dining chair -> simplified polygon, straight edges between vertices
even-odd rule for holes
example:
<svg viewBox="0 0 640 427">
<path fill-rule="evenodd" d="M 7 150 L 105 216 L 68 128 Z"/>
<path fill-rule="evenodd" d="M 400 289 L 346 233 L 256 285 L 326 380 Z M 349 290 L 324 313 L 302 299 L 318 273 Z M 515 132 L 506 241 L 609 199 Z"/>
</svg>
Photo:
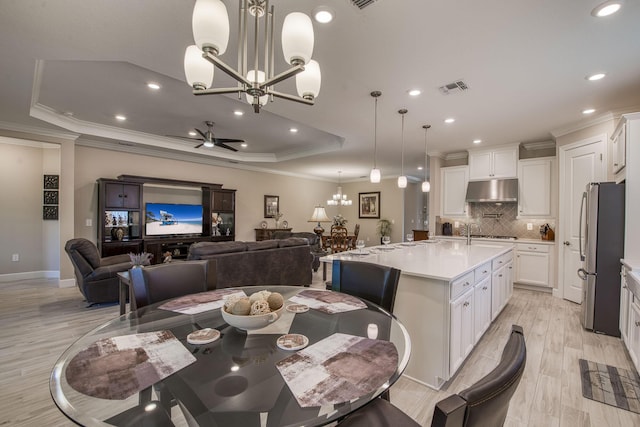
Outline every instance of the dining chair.
<svg viewBox="0 0 640 427">
<path fill-rule="evenodd" d="M 331 240 L 330 247 L 332 253 L 336 253 L 343 252 L 349 250 L 349 243 L 348 232 L 346 227 L 340 226 L 332 226 L 331 231 Z"/>
<path fill-rule="evenodd" d="M 215 288 L 208 260 L 196 260 L 192 261 L 185 261 L 134 268 L 130 269 L 130 278 L 133 289 L 136 309 L 161 301 L 185 295 L 211 290 Z"/>
<path fill-rule="evenodd" d="M 512 324 L 512 330 L 509 338 L 503 350 L 500 362 L 492 371 L 470 387 L 457 394 L 452 395 L 440 401 L 436 405 L 430 427 L 496 427 L 503 426 L 507 415 L 510 400 L 518 386 L 526 364 L 526 347 L 522 327 Z M 357 427 L 362 426 L 371 427 L 394 426 L 420 426 L 417 422 L 387 401 L 382 399 L 376 399 L 347 417 L 337 425 L 341 427 Z"/>
<path fill-rule="evenodd" d="M 397 287 L 401 271 L 391 267 L 365 262 L 341 260 L 334 260 L 332 266 L 332 273 L 331 290 L 341 292 L 361 298 L 376 304 L 380 306 L 391 313 L 393 309 Z"/>
<path fill-rule="evenodd" d="M 350 249 L 356 249 L 356 243 L 358 239 L 360 228 L 360 224 L 356 224 L 354 230 L 354 234 L 351 236 L 350 241 Z"/>
</svg>

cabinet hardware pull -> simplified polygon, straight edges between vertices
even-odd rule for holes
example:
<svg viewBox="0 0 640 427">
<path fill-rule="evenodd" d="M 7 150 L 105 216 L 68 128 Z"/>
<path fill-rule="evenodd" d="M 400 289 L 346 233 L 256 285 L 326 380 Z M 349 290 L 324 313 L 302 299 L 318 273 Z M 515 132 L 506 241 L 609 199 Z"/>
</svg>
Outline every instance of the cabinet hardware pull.
<svg viewBox="0 0 640 427">
<path fill-rule="evenodd" d="M 464 283 L 466 284 L 462 285 L 465 287 L 469 285 L 469 282 L 468 281 Z"/>
<path fill-rule="evenodd" d="M 618 166 L 618 163 L 614 163 L 614 166 Z"/>
<path fill-rule="evenodd" d="M 489 289 L 485 286 L 481 289 L 485 290 Z"/>
<path fill-rule="evenodd" d="M 502 273 L 501 275 L 500 273 L 499 277 L 503 277 Z"/>
<path fill-rule="evenodd" d="M 636 321 L 635 324 L 637 327 L 640 326 L 640 321 Z"/>
<path fill-rule="evenodd" d="M 469 302 L 466 302 L 462 305 L 465 307 L 469 306 Z M 636 322 L 637 326 L 639 322 Z"/>
</svg>

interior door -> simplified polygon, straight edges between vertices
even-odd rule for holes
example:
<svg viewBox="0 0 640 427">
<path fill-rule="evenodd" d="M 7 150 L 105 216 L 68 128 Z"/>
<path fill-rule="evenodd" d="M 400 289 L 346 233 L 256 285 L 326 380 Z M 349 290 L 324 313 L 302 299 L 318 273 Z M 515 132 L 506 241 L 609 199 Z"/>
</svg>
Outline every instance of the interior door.
<svg viewBox="0 0 640 427">
<path fill-rule="evenodd" d="M 583 295 L 583 281 L 577 276 L 577 270 L 582 267 L 579 252 L 579 239 L 580 213 L 583 196 L 588 183 L 603 181 L 606 175 L 604 154 L 606 146 L 606 135 L 601 135 L 568 145 L 560 148 L 560 174 L 562 178 L 560 192 L 561 248 L 559 252 L 559 287 L 562 291 L 563 298 L 578 303 L 582 303 Z M 584 228 L 586 205 L 582 213 L 582 224 Z"/>
</svg>

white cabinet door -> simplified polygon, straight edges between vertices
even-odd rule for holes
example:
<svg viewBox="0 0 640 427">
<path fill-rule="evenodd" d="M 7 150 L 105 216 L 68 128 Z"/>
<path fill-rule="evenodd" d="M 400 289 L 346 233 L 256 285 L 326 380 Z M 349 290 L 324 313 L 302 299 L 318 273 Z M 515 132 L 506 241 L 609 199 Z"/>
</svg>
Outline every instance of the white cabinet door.
<svg viewBox="0 0 640 427">
<path fill-rule="evenodd" d="M 612 137 L 613 149 L 613 173 L 616 174 L 620 172 L 626 165 L 626 124 L 623 120 Z"/>
<path fill-rule="evenodd" d="M 640 359 L 639 361 L 640 353 L 640 307 L 636 298 L 636 303 L 630 304 L 629 317 L 628 344 L 627 348 L 630 356 L 637 370 L 640 370 Z"/>
<path fill-rule="evenodd" d="M 493 167 L 492 178 L 517 178 L 517 168 L 518 152 L 517 148 L 506 148 L 493 151 Z"/>
<path fill-rule="evenodd" d="M 630 292 L 627 286 L 626 277 L 626 269 L 623 265 L 621 272 L 621 282 L 620 313 L 619 326 L 622 339 L 628 346 L 629 315 L 630 313 L 630 306 L 632 298 L 630 295 Z"/>
<path fill-rule="evenodd" d="M 442 182 L 441 197 L 442 216 L 447 217 L 467 216 L 467 205 L 465 201 L 468 181 L 468 166 L 458 166 L 456 167 L 447 167 L 441 169 L 441 180 Z"/>
<path fill-rule="evenodd" d="M 474 344 L 474 293 L 473 288 L 454 301 L 450 303 L 451 322 L 450 333 L 450 377 L 455 373 L 473 348 Z"/>
<path fill-rule="evenodd" d="M 516 257 L 516 273 L 515 282 L 532 285 L 549 287 L 549 276 L 550 266 L 549 253 L 541 253 L 518 250 Z"/>
<path fill-rule="evenodd" d="M 498 178 L 517 178 L 518 147 L 514 146 L 510 147 L 490 150 L 474 151 L 469 151 L 469 180 L 482 180 Z"/>
<path fill-rule="evenodd" d="M 504 267 L 492 272 L 492 299 L 491 306 L 492 315 L 491 317 L 493 322 L 499 314 L 504 306 L 505 294 L 505 282 L 506 278 L 504 274 Z"/>
<path fill-rule="evenodd" d="M 492 315 L 491 310 L 491 277 L 489 276 L 475 285 L 474 292 L 474 332 L 475 336 L 474 340 L 476 344 L 489 327 L 491 323 L 491 319 Z"/>
<path fill-rule="evenodd" d="M 551 199 L 552 159 L 535 159 L 533 160 L 523 160 L 518 163 L 518 184 L 519 188 L 518 203 L 518 216 L 547 217 L 552 217 Z"/>
<path fill-rule="evenodd" d="M 504 305 L 506 305 L 512 296 L 513 292 L 513 281 L 514 275 L 513 266 L 513 262 L 511 259 L 505 266 L 505 284 L 504 282 L 505 290 L 505 298 Z"/>
</svg>

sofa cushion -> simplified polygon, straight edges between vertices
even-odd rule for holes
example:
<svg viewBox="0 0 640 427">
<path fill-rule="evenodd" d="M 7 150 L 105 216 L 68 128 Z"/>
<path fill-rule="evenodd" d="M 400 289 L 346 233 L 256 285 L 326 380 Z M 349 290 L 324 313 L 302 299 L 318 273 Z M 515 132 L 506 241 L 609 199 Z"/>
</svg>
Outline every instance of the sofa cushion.
<svg viewBox="0 0 640 427">
<path fill-rule="evenodd" d="M 296 237 L 292 237 L 286 239 L 278 240 L 278 247 L 282 248 L 286 247 L 297 246 L 308 245 L 309 243 L 307 239 L 306 238 Z"/>
<path fill-rule="evenodd" d="M 278 240 L 262 240 L 264 241 L 248 242 L 246 243 L 247 247 L 247 251 L 261 250 L 278 248 Z"/>
<path fill-rule="evenodd" d="M 245 242 L 199 242 L 192 244 L 189 248 L 189 252 L 188 259 L 202 259 L 212 255 L 227 253 L 242 252 L 247 250 L 247 246 Z"/>
</svg>

